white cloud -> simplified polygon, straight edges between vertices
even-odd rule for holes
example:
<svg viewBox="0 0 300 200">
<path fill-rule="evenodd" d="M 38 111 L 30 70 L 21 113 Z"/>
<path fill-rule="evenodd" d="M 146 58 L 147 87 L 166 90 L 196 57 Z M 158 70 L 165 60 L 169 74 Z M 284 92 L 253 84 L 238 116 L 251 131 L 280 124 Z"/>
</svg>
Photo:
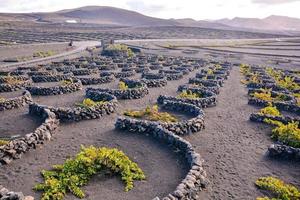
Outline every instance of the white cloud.
<svg viewBox="0 0 300 200">
<path fill-rule="evenodd" d="M 238 16 L 239 17 L 265 17 L 271 15 L 283 15 L 300 18 L 300 13 L 298 8 L 300 7 L 300 0 L 207 0 L 154 0 L 150 1 L 142 0 L 39 0 L 0 0 L 0 12 L 40 12 L 53 11 L 90 5 L 109 6 L 117 7 L 137 11 L 150 16 L 165 18 L 183 18 L 206 19 L 231 18 Z"/>
<path fill-rule="evenodd" d="M 294 2 L 300 1 L 300 0 L 251 0 L 255 3 L 264 4 L 268 5 L 277 4 L 284 4 Z"/>
</svg>

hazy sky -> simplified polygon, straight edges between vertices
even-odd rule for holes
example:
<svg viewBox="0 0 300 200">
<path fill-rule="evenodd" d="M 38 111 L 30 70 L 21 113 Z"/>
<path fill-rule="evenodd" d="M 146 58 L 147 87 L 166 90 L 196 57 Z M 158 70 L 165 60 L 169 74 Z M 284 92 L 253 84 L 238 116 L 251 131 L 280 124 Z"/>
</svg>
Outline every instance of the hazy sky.
<svg viewBox="0 0 300 200">
<path fill-rule="evenodd" d="M 212 19 L 240 17 L 257 17 L 262 18 L 271 15 L 282 15 L 300 18 L 300 0 L 147 0 L 149 1 L 143 0 L 0 0 L 0 12 L 25 12 L 52 11 L 89 5 L 112 6 L 137 11 L 150 16 L 164 18 L 183 18 L 206 19 Z"/>
</svg>

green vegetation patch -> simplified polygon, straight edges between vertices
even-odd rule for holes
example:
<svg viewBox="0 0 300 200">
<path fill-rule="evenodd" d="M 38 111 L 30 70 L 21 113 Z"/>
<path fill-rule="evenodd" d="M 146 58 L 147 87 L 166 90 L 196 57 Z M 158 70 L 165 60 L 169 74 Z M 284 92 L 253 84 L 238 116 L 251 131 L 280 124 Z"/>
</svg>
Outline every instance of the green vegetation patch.
<svg viewBox="0 0 300 200">
<path fill-rule="evenodd" d="M 277 178 L 272 177 L 268 176 L 270 177 L 262 177 L 258 179 L 255 183 L 257 187 L 263 190 L 265 190 L 271 193 L 274 197 L 275 198 L 264 197 L 260 197 L 256 199 L 258 200 L 299 200 L 300 198 L 300 192 L 297 188 L 292 185 L 284 183 L 283 181 Z"/>
<path fill-rule="evenodd" d="M 77 103 L 76 106 L 84 108 L 93 108 L 97 106 L 103 105 L 104 104 L 108 102 L 106 101 L 93 101 L 93 100 L 89 98 L 85 98 L 82 102 L 83 103 Z"/>
<path fill-rule="evenodd" d="M 126 111 L 123 113 L 126 117 L 127 116 L 135 118 L 141 118 L 152 121 L 172 122 L 177 122 L 178 120 L 176 117 L 166 112 L 160 112 L 158 111 L 158 107 L 157 105 L 151 106 L 153 107 L 148 106 L 143 110 L 139 110 L 135 111 L 131 110 L 130 111 Z"/>
<path fill-rule="evenodd" d="M 128 85 L 126 85 L 126 83 L 122 81 L 120 81 L 118 85 L 118 88 L 121 90 L 127 90 L 128 89 Z"/>
<path fill-rule="evenodd" d="M 259 114 L 264 115 L 279 116 L 281 116 L 281 114 L 279 110 L 274 106 L 272 106 L 271 102 L 267 107 L 263 108 L 259 111 Z"/>
<path fill-rule="evenodd" d="M 109 51 L 114 51 L 118 52 L 116 51 L 124 52 L 126 53 L 128 57 L 130 57 L 134 56 L 134 54 L 132 50 L 126 45 L 122 44 L 111 44 L 104 50 Z"/>
<path fill-rule="evenodd" d="M 283 124 L 282 122 L 274 120 L 266 119 L 264 121 L 269 124 L 275 125 L 276 126 L 272 131 L 272 138 L 281 142 L 292 147 L 299 148 L 300 148 L 300 135 L 299 122 L 290 122 L 287 124 Z"/>
<path fill-rule="evenodd" d="M 201 95 L 197 93 L 193 93 L 192 91 L 188 90 L 184 90 L 176 97 L 180 98 L 189 99 L 193 99 L 202 98 L 202 97 Z"/>
<path fill-rule="evenodd" d="M 9 141 L 1 139 L 0 140 L 0 146 L 3 146 L 8 144 L 9 142 Z"/>
<path fill-rule="evenodd" d="M 51 50 L 47 51 L 41 51 L 35 52 L 33 53 L 33 57 L 43 58 L 55 55 L 55 52 Z"/>
<path fill-rule="evenodd" d="M 125 191 L 131 190 L 134 186 L 134 180 L 141 180 L 145 179 L 144 173 L 135 162 L 131 161 L 123 152 L 117 149 L 104 148 L 97 148 L 93 146 L 87 147 L 88 148 L 82 146 L 80 152 L 73 158 L 68 159 L 61 165 L 54 165 L 52 170 L 48 171 L 44 170 L 41 173 L 44 179 L 44 182 L 35 186 L 34 189 L 39 191 L 43 191 L 42 200 L 62 200 L 69 191 L 79 198 L 84 198 L 85 194 L 80 187 L 86 185 L 92 177 L 103 170 L 108 169 L 111 171 L 120 175 L 122 180 L 125 184 Z"/>
</svg>

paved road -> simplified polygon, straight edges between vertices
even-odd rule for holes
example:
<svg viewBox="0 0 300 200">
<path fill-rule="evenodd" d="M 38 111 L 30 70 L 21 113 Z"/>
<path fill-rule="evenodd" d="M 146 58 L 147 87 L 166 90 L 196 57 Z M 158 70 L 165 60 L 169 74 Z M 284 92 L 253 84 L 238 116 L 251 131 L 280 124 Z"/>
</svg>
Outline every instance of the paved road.
<svg viewBox="0 0 300 200">
<path fill-rule="evenodd" d="M 75 55 L 80 54 L 86 50 L 86 48 L 91 47 L 98 46 L 96 45 L 101 45 L 101 42 L 97 41 L 82 41 L 80 42 L 74 42 L 73 44 L 75 48 L 72 50 L 51 56 L 45 58 L 41 58 L 23 62 L 13 63 L 0 65 L 0 68 L 3 69 L 8 69 L 6 68 L 12 69 L 16 67 L 22 66 L 26 66 L 33 65 L 39 63 L 45 62 L 49 62 L 62 58 L 66 58 L 70 56 L 74 56 Z"/>
</svg>

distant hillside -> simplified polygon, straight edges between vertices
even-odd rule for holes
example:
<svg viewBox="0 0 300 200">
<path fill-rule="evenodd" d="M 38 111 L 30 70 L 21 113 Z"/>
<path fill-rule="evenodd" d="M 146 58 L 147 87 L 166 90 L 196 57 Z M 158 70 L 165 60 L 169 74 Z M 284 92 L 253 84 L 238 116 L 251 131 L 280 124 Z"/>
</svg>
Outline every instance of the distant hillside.
<svg viewBox="0 0 300 200">
<path fill-rule="evenodd" d="M 216 20 L 215 22 L 219 23 L 233 27 L 243 28 L 254 29 L 266 30 L 283 31 L 300 31 L 300 19 L 283 16 L 277 16 L 273 15 L 266 18 L 261 19 L 255 18 L 238 18 L 238 17 L 231 19 L 226 19 Z"/>
<path fill-rule="evenodd" d="M 190 18 L 178 19 L 163 19 L 146 16 L 137 12 L 118 8 L 102 6 L 89 6 L 84 7 L 45 13 L 0 13 L 0 22 L 18 21 L 42 23 L 78 23 L 102 25 L 131 26 L 138 27 L 151 26 L 155 27 L 160 26 L 175 26 L 192 27 L 209 28 L 223 30 L 233 30 L 255 32 L 260 32 L 282 34 L 289 34 L 292 32 L 300 32 L 300 19 L 280 16 L 271 16 L 263 19 L 253 18 L 242 18 L 224 19 L 211 21 L 205 20 L 195 20 Z"/>
<path fill-rule="evenodd" d="M 195 20 L 191 18 L 184 18 L 182 19 L 170 19 L 173 20 L 184 26 L 197 27 L 208 28 L 225 29 L 225 30 L 229 29 L 231 30 L 235 28 L 224 24 L 212 21 L 200 20 Z"/>
<path fill-rule="evenodd" d="M 38 22 L 65 23 L 63 22 L 78 23 L 106 24 L 112 25 L 133 26 L 153 26 L 178 25 L 179 23 L 175 21 L 156 18 L 151 17 L 143 15 L 137 12 L 112 7 L 96 6 L 89 6 L 73 9 L 64 10 L 55 12 L 47 13 L 34 13 L 26 14 L 28 13 L 20 14 L 0 14 L 0 21 L 2 19 L 11 21 L 12 20 L 34 20 Z"/>
</svg>

